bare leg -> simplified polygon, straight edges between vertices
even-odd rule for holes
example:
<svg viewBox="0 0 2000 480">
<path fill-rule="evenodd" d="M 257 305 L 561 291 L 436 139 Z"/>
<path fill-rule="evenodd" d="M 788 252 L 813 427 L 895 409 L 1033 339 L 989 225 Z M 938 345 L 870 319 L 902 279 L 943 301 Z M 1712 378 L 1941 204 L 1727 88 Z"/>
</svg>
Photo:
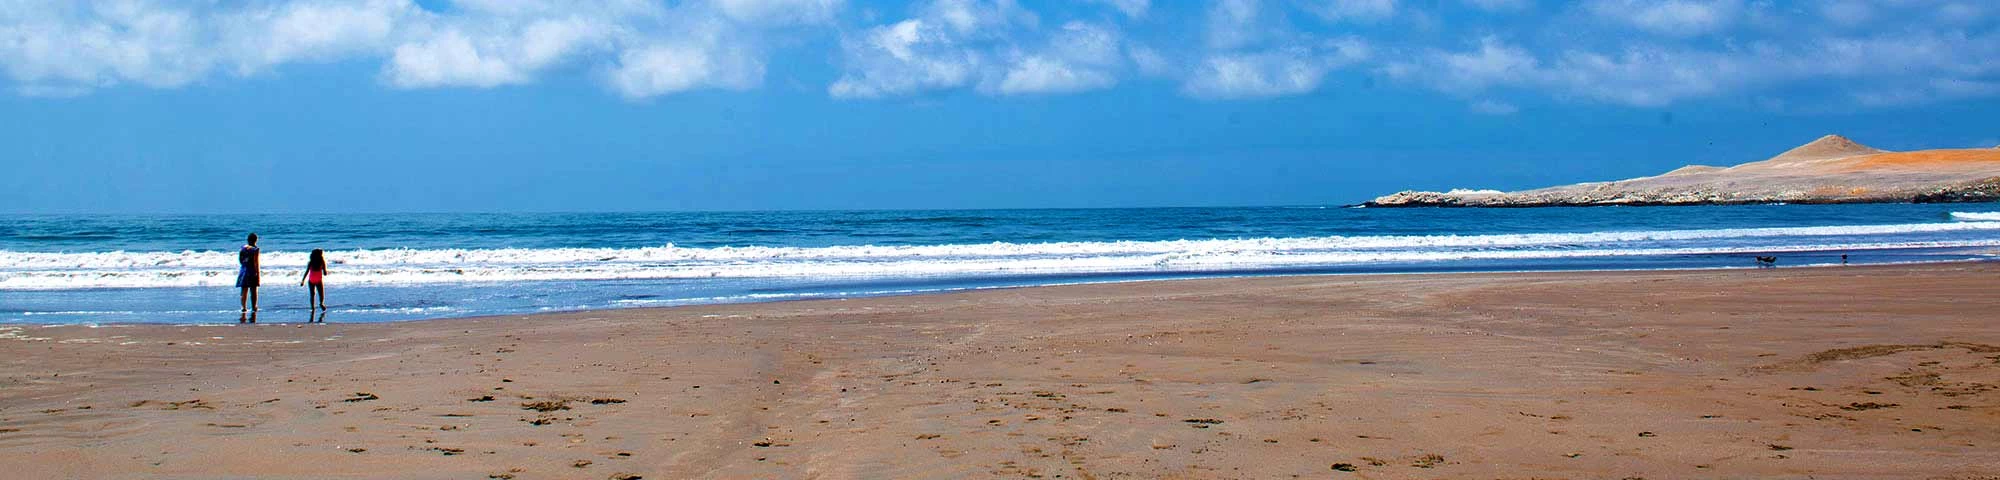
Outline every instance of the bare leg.
<svg viewBox="0 0 2000 480">
<path fill-rule="evenodd" d="M 239 299 L 240 311 L 247 311 L 248 309 L 249 294 L 250 290 L 249 288 L 241 288 L 239 294 Z"/>
<path fill-rule="evenodd" d="M 256 287 L 248 288 L 251 310 L 254 311 L 259 310 L 258 305 L 258 293 Z"/>
<path fill-rule="evenodd" d="M 321 310 L 326 310 L 324 288 L 323 284 L 317 284 L 312 286 L 312 290 L 317 294 L 318 306 Z"/>
</svg>

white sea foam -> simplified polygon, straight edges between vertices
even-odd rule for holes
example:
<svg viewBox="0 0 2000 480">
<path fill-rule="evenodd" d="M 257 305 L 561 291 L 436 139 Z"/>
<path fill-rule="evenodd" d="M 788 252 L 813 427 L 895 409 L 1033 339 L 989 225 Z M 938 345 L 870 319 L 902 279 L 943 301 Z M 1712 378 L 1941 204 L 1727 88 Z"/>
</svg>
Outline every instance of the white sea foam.
<svg viewBox="0 0 2000 480">
<path fill-rule="evenodd" d="M 2000 221 L 2000 212 L 1951 212 L 1949 216 L 1955 220 L 1964 221 Z"/>
<path fill-rule="evenodd" d="M 420 284 L 515 281 L 639 279 L 924 277 L 963 275 L 1216 271 L 1404 262 L 1730 253 L 1742 251 L 1800 251 L 1837 249 L 2000 246 L 2000 222 L 1948 222 L 1923 224 L 1614 232 L 1413 236 L 1354 236 L 1157 241 L 1022 243 L 908 246 L 758 247 L 685 248 L 671 245 L 646 248 L 360 250 L 327 252 L 332 264 L 327 282 L 339 284 Z M 235 252 L 123 252 L 61 253 L 0 251 L 0 290 L 229 286 L 234 282 Z M 305 252 L 267 252 L 263 260 L 265 285 L 296 284 Z"/>
</svg>

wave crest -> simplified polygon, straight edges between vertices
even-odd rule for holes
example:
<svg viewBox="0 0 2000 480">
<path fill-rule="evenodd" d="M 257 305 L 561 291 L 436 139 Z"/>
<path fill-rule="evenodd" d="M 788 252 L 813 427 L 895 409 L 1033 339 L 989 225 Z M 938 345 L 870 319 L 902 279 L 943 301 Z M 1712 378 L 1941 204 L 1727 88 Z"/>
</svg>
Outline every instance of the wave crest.
<svg viewBox="0 0 2000 480">
<path fill-rule="evenodd" d="M 328 282 L 339 284 L 407 284 L 524 281 L 646 279 L 915 277 L 1038 274 L 1225 271 L 1389 263 L 1447 262 L 1457 260 L 1559 258 L 1881 248 L 2000 246 L 2000 239 L 1986 232 L 2000 231 L 2000 222 L 1955 222 L 1919 224 L 1614 232 L 1412 236 L 1347 236 L 1153 241 L 1006 243 L 907 246 L 749 247 L 686 248 L 670 245 L 642 248 L 475 249 L 400 249 L 332 251 Z M 0 290 L 227 286 L 234 282 L 235 253 L 210 251 L 55 253 L 0 251 Z M 266 284 L 294 282 L 307 258 L 304 252 L 266 252 L 264 259 Z"/>
</svg>

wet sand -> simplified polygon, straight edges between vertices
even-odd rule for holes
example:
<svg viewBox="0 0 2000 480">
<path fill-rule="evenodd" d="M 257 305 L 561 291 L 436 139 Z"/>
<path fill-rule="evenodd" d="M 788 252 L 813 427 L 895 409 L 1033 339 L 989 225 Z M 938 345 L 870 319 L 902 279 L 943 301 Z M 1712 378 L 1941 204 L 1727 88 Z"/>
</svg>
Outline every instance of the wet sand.
<svg viewBox="0 0 2000 480">
<path fill-rule="evenodd" d="M 1044 287 L 902 297 L 590 312 L 380 324 L 314 324 L 269 314 L 256 326 L 0 326 L 0 473 L 7 478 L 624 478 L 1629 478 L 1997 478 L 2000 466 L 2000 263 L 1672 272 L 1279 277 Z"/>
</svg>

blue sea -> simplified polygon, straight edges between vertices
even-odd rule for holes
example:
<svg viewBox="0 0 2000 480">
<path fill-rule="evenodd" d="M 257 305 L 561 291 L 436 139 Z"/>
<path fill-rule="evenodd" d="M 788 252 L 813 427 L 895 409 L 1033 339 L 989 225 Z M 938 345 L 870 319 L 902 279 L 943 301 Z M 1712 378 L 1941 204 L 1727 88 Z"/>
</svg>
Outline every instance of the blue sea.
<svg viewBox="0 0 2000 480">
<path fill-rule="evenodd" d="M 327 281 L 329 322 L 370 322 L 593 309 L 868 296 L 1020 286 L 1221 276 L 1696 268 L 1757 268 L 1752 256 L 1777 255 L 1779 268 L 1822 265 L 1919 262 L 1994 259 L 2000 248 L 2000 204 L 1882 204 L 1494 209 L 1384 209 L 1309 207 L 665 213 L 200 215 L 0 215 L 0 324 L 233 323 L 238 319 L 234 255 L 247 233 L 259 233 L 263 250 L 262 322 L 307 320 L 306 290 L 296 284 L 310 249 L 325 249 L 331 265 Z"/>
</svg>

